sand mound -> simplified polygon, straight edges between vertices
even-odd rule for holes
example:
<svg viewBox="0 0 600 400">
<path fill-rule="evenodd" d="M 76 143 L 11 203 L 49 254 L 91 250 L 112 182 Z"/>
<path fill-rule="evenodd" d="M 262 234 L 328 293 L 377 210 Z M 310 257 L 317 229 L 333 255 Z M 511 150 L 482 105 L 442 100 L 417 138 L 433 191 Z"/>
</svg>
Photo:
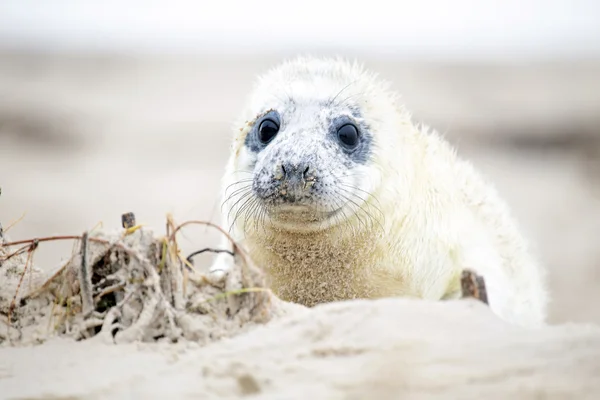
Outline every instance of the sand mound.
<svg viewBox="0 0 600 400">
<path fill-rule="evenodd" d="M 460 398 L 536 399 L 543 398 L 600 398 L 600 327 L 576 325 L 527 329 L 510 325 L 497 318 L 484 303 L 474 300 L 435 302 L 403 299 L 363 300 L 328 304 L 309 309 L 280 301 L 265 287 L 262 273 L 239 247 L 234 253 L 236 268 L 223 285 L 214 283 L 187 263 L 178 250 L 175 225 L 170 223 L 166 236 L 158 236 L 150 229 L 136 227 L 110 232 L 100 231 L 62 239 L 75 240 L 74 255 L 56 272 L 47 276 L 30 264 L 31 254 L 44 240 L 5 243 L 0 249 L 0 347 L 0 398 L 238 398 L 244 396 L 266 399 L 308 398 L 325 399 Z"/>
<path fill-rule="evenodd" d="M 236 268 L 223 283 L 215 283 L 194 269 L 193 265 L 180 254 L 175 236 L 179 229 L 172 224 L 172 232 L 163 237 L 155 235 L 152 230 L 131 225 L 128 229 L 111 232 L 97 231 L 77 237 L 68 236 L 57 239 L 74 240 L 79 244 L 76 251 L 65 265 L 49 277 L 44 276 L 41 271 L 31 264 L 32 254 L 43 241 L 58 240 L 50 238 L 4 244 L 0 249 L 0 343 L 24 344 L 42 342 L 57 335 L 78 340 L 94 338 L 109 343 L 149 342 L 160 341 L 176 342 L 182 339 L 203 343 L 235 334 L 253 324 L 266 322 L 291 306 L 278 300 L 265 286 L 261 271 L 255 267 L 242 249 L 236 246 L 234 254 Z"/>
<path fill-rule="evenodd" d="M 600 329 L 596 327 L 569 326 L 527 330 L 510 326 L 496 318 L 483 304 L 470 300 L 436 303 L 412 300 L 388 299 L 375 301 L 356 301 L 324 305 L 276 320 L 245 333 L 204 346 L 188 342 L 173 344 L 139 344 L 105 345 L 92 340 L 75 343 L 65 340 L 53 340 L 41 346 L 4 348 L 0 354 L 0 398 L 44 398 L 96 399 L 105 398 L 175 398 L 230 399 L 245 396 L 262 399 L 395 399 L 399 398 L 522 399 L 558 398 L 597 399 L 600 394 Z"/>
</svg>

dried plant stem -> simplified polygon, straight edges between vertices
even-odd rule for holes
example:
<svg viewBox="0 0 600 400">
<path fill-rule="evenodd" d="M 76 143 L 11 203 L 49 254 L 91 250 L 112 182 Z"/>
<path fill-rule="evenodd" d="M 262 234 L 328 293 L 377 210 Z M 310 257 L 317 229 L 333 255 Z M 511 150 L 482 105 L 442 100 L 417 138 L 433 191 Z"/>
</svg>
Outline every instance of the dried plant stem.
<svg viewBox="0 0 600 400">
<path fill-rule="evenodd" d="M 33 254 L 38 246 L 38 241 L 33 241 L 29 247 L 28 252 L 28 256 L 22 272 L 16 289 L 13 298 L 9 307 L 7 318 L 7 325 L 9 330 L 12 323 L 12 316 L 14 309 L 16 306 L 16 302 L 20 288 L 24 279 L 25 274 L 27 270 L 32 259 Z"/>
<path fill-rule="evenodd" d="M 63 236 L 53 236 L 31 239 L 27 239 L 23 240 L 4 243 L 2 247 L 8 247 L 25 244 L 31 244 L 37 241 L 39 243 L 51 241 L 72 240 L 80 240 L 82 236 L 72 235 L 65 235 Z M 90 240 L 94 241 L 94 238 L 90 238 Z M 102 240 L 100 239 L 96 239 L 97 241 Z"/>
<path fill-rule="evenodd" d="M 463 270 L 461 277 L 461 282 L 462 294 L 463 298 L 467 297 L 471 297 L 479 300 L 486 304 L 489 304 L 487 294 L 486 286 L 483 277 L 470 270 Z"/>
<path fill-rule="evenodd" d="M 82 236 L 74 235 L 66 235 L 64 236 L 54 236 L 23 240 L 6 243 L 2 246 L 6 247 L 10 247 L 23 244 L 38 244 L 44 242 L 54 241 L 69 240 L 82 240 Z M 140 256 L 137 252 L 118 242 L 113 242 L 103 239 L 91 237 L 88 237 L 87 241 L 91 242 L 103 244 L 110 246 L 114 246 L 125 252 L 129 255 L 141 261 Z"/>
<path fill-rule="evenodd" d="M 173 241 L 178 231 L 184 227 L 188 225 L 200 225 L 212 227 L 216 229 L 222 233 L 229 240 L 232 245 L 234 249 L 234 254 L 239 254 L 242 258 L 245 265 L 248 265 L 248 257 L 244 251 L 232 237 L 221 227 L 211 222 L 195 220 L 191 220 L 183 223 L 176 227 L 169 238 L 172 242 Z"/>
<path fill-rule="evenodd" d="M 61 275 L 70 264 L 74 258 L 75 254 L 73 254 L 53 275 L 49 278 L 37 289 L 29 293 L 22 298 L 26 299 L 34 297 L 40 293 L 44 290 L 48 288 L 48 287 L 57 277 Z"/>
<path fill-rule="evenodd" d="M 5 233 L 15 226 L 24 219 L 24 218 L 26 214 L 24 212 L 17 220 L 10 222 L 6 228 L 4 229 L 3 233 Z M 0 236 L 2 236 L 1 234 L 0 232 Z"/>
<path fill-rule="evenodd" d="M 82 309 L 84 318 L 88 316 L 94 310 L 93 291 L 91 279 L 92 272 L 88 257 L 88 236 L 87 232 L 82 235 L 81 246 L 81 265 L 78 271 L 78 276 L 80 283 L 80 289 L 82 301 Z"/>
<path fill-rule="evenodd" d="M 118 290 L 124 289 L 123 288 L 127 285 L 124 283 L 119 283 L 117 284 L 116 284 L 106 288 L 94 297 L 94 301 L 96 302 L 100 300 L 103 297 Z"/>
<path fill-rule="evenodd" d="M 235 255 L 230 251 L 225 249 L 204 248 L 202 249 L 194 252 L 187 256 L 186 259 L 187 262 L 186 265 L 191 265 L 192 263 L 192 258 L 196 256 L 205 252 L 218 253 L 226 253 L 231 255 L 231 256 Z"/>
<path fill-rule="evenodd" d="M 14 257 L 24 253 L 24 252 L 29 250 L 31 248 L 31 244 L 27 244 L 29 245 L 24 246 L 2 258 L 0 261 L 4 262 L 9 260 Z"/>
<path fill-rule="evenodd" d="M 121 219 L 123 228 L 128 229 L 133 228 L 136 224 L 136 218 L 134 213 L 130 212 L 123 214 Z"/>
<path fill-rule="evenodd" d="M 129 327 L 126 330 L 118 332 L 115 338 L 115 343 L 130 343 L 142 339 L 145 332 L 153 321 L 154 315 L 161 299 L 158 293 L 153 293 L 144 303 L 143 308 L 137 320 Z"/>
</svg>

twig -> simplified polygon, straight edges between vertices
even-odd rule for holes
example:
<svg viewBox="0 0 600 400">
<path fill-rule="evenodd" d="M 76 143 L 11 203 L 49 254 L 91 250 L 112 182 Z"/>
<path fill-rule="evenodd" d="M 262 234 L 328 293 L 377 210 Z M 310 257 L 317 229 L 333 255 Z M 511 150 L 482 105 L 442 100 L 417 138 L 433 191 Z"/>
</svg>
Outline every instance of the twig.
<svg viewBox="0 0 600 400">
<path fill-rule="evenodd" d="M 169 247 L 167 239 L 163 239 L 162 242 L 161 257 L 160 261 L 158 265 L 158 272 L 161 273 L 166 263 L 167 252 Z"/>
<path fill-rule="evenodd" d="M 142 225 L 136 225 L 136 221 L 134 213 L 130 212 L 126 213 L 121 216 L 122 225 L 125 230 L 123 234 L 123 236 L 127 236 L 136 231 L 142 227 Z"/>
<path fill-rule="evenodd" d="M 133 212 L 130 212 L 122 214 L 121 219 L 123 228 L 128 229 L 134 227 L 136 224 L 136 220 L 135 215 Z"/>
<path fill-rule="evenodd" d="M 175 239 L 175 232 L 177 228 L 172 215 L 168 213 L 167 217 L 166 230 L 167 239 L 167 243 L 172 243 L 172 245 L 168 246 L 172 257 L 174 258 L 176 254 L 179 254 L 179 250 L 177 241 Z"/>
<path fill-rule="evenodd" d="M 119 283 L 114 285 L 113 285 L 104 289 L 98 294 L 94 297 L 94 301 L 96 302 L 106 295 L 114 292 L 118 290 L 122 289 L 126 286 L 125 283 Z"/>
<path fill-rule="evenodd" d="M 91 266 L 89 265 L 88 254 L 88 233 L 86 232 L 82 235 L 81 248 L 81 265 L 78 271 L 78 276 L 80 283 L 80 290 L 82 302 L 82 308 L 84 319 L 95 309 L 92 292 L 93 290 L 91 279 Z"/>
<path fill-rule="evenodd" d="M 245 264 L 248 265 L 248 259 L 246 254 L 242 248 L 238 244 L 225 230 L 218 225 L 211 222 L 195 220 L 190 220 L 192 221 L 187 221 L 177 226 L 169 238 L 173 240 L 179 230 L 188 225 L 196 224 L 197 225 L 203 225 L 215 228 L 223 234 L 229 240 L 232 245 L 234 249 L 234 253 L 239 253 L 244 261 Z"/>
<path fill-rule="evenodd" d="M 472 297 L 481 301 L 486 304 L 489 304 L 487 294 L 485 283 L 483 277 L 470 270 L 464 270 L 461 275 L 461 279 L 462 297 Z"/>
<path fill-rule="evenodd" d="M 3 245 L 5 247 L 10 247 L 23 244 L 32 244 L 36 243 L 36 245 L 43 242 L 55 241 L 68 240 L 82 240 L 82 236 L 72 235 L 65 235 L 63 236 L 54 236 L 23 240 L 10 242 Z M 92 237 L 88 237 L 88 241 L 91 242 L 98 243 L 110 246 L 114 246 L 122 250 L 139 261 L 140 261 L 140 256 L 137 252 L 132 249 L 127 247 L 121 243 L 117 242 L 112 242 L 104 239 Z"/>
<path fill-rule="evenodd" d="M 0 259 L 0 261 L 5 262 L 14 257 L 24 253 L 26 251 L 30 249 L 32 245 L 33 244 L 29 244 L 19 249 L 3 258 Z"/>
<path fill-rule="evenodd" d="M 34 241 L 28 250 L 28 256 L 22 273 L 9 308 L 7 317 L 8 325 L 9 329 L 11 325 L 12 314 L 16 306 L 16 300 L 26 272 L 32 258 L 33 253 L 37 248 L 39 244 L 37 241 Z"/>
<path fill-rule="evenodd" d="M 89 318 L 80 322 L 79 326 L 76 326 L 78 330 L 77 333 L 79 337 L 87 339 L 91 336 L 89 330 L 103 325 L 105 319 L 97 318 Z"/>
<path fill-rule="evenodd" d="M 26 214 L 24 212 L 17 220 L 10 222 L 8 226 L 4 229 L 4 233 L 8 232 L 8 231 L 16 225 L 23 220 Z M 0 232 L 0 236 L 2 236 L 1 234 Z"/>
<path fill-rule="evenodd" d="M 234 253 L 228 250 L 224 249 L 205 248 L 194 252 L 189 255 L 186 259 L 188 263 L 193 264 L 192 262 L 192 258 L 196 256 L 205 252 L 220 253 L 226 253 L 232 255 L 230 256 L 234 256 Z"/>
<path fill-rule="evenodd" d="M 25 244 L 31 244 L 36 241 L 40 243 L 45 242 L 51 241 L 72 240 L 80 240 L 82 236 L 72 235 L 66 235 L 64 236 L 53 236 L 40 238 L 28 239 L 17 241 L 9 242 L 4 244 L 3 247 L 8 247 Z"/>
<path fill-rule="evenodd" d="M 59 275 L 63 273 L 66 268 L 72 261 L 75 255 L 76 254 L 72 254 L 70 258 L 49 278 L 38 288 L 24 296 L 23 299 L 28 299 L 35 296 L 40 293 L 47 288 L 49 284 L 53 282 Z"/>
<path fill-rule="evenodd" d="M 156 310 L 160 300 L 160 295 L 157 293 L 152 293 L 144 303 L 143 308 L 136 321 L 125 330 L 118 332 L 115 337 L 115 343 L 129 343 L 141 339 L 146 331 L 153 321 Z"/>
<path fill-rule="evenodd" d="M 115 306 L 110 309 L 104 319 L 102 325 L 101 330 L 96 336 L 97 340 L 101 340 L 109 345 L 114 343 L 113 331 L 116 327 L 117 329 L 121 328 L 120 324 L 114 322 L 121 316 L 121 313 L 118 306 Z"/>
</svg>

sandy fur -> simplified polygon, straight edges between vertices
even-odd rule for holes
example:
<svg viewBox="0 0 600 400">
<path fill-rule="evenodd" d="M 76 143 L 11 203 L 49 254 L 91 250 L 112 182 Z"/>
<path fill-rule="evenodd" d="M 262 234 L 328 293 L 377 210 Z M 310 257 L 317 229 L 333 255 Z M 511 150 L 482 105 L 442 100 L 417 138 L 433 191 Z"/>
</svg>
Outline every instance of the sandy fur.
<svg viewBox="0 0 600 400">
<path fill-rule="evenodd" d="M 453 148 L 438 134 L 415 124 L 385 83 L 359 66 L 342 61 L 300 58 L 280 65 L 260 78 L 238 123 L 230 157 L 223 180 L 223 198 L 232 184 L 251 177 L 247 170 L 253 156 L 244 146 L 244 140 L 257 116 L 269 109 L 281 106 L 281 100 L 291 98 L 310 119 L 311 104 L 319 104 L 342 90 L 348 104 L 359 107 L 374 136 L 376 145 L 372 156 L 356 182 L 364 192 L 368 192 L 360 211 L 343 215 L 343 221 L 316 231 L 282 229 L 247 211 L 233 221 L 241 204 L 225 204 L 223 222 L 231 226 L 234 237 L 245 245 L 256 263 L 268 272 L 273 289 L 283 299 L 309 305 L 343 299 L 406 296 L 437 300 L 458 297 L 460 272 L 466 268 L 474 269 L 486 278 L 491 309 L 505 320 L 523 325 L 539 325 L 545 321 L 547 299 L 543 270 L 532 257 L 506 205 L 491 186 L 465 161 L 457 157 Z M 228 271 L 227 257 L 218 257 L 212 268 L 215 273 Z"/>
</svg>

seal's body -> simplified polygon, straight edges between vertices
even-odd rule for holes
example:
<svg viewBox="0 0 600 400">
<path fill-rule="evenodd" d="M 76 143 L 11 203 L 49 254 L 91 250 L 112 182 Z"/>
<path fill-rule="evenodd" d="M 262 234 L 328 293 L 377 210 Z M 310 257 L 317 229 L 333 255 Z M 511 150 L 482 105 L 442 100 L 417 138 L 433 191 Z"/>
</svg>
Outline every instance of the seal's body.
<svg viewBox="0 0 600 400">
<path fill-rule="evenodd" d="M 544 322 L 546 302 L 543 272 L 532 258 L 505 204 L 491 187 L 438 135 L 412 123 L 410 117 L 384 83 L 357 65 L 338 60 L 300 58 L 278 66 L 260 79 L 251 97 L 236 134 L 223 182 L 224 218 L 234 237 L 244 245 L 257 265 L 265 269 L 274 292 L 284 299 L 310 306 L 320 303 L 346 299 L 403 296 L 440 300 L 460 297 L 460 272 L 470 268 L 485 278 L 491 309 L 506 320 L 523 325 L 536 325 Z M 225 254 L 217 257 L 211 269 L 216 276 L 227 272 L 231 261 Z"/>
</svg>

